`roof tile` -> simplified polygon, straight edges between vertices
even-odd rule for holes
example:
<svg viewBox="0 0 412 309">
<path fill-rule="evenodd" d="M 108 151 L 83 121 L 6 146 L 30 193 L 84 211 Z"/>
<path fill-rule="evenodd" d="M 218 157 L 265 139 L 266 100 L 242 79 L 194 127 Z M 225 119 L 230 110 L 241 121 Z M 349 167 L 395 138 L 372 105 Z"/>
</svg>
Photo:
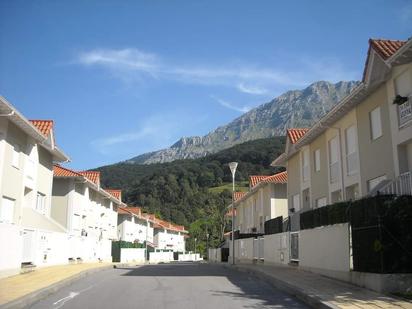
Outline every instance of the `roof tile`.
<svg viewBox="0 0 412 309">
<path fill-rule="evenodd" d="M 309 129 L 310 128 L 290 128 L 292 129 L 287 129 L 287 135 L 289 138 L 292 144 L 295 144 L 298 140 L 304 136 Z"/>
<path fill-rule="evenodd" d="M 250 188 L 252 188 L 264 179 L 268 177 L 267 175 L 253 175 L 249 176 L 249 182 Z"/>
<path fill-rule="evenodd" d="M 235 192 L 234 193 L 234 201 L 236 201 L 240 199 L 245 195 L 246 195 L 246 192 L 243 192 L 237 191 Z"/>
<path fill-rule="evenodd" d="M 59 165 L 54 165 L 53 168 L 53 176 L 56 177 L 82 177 L 84 176 L 77 172 L 61 166 Z"/>
<path fill-rule="evenodd" d="M 99 186 L 100 186 L 100 172 L 98 171 L 80 171 L 79 173 L 84 176 L 89 180 Z"/>
<path fill-rule="evenodd" d="M 53 128 L 54 124 L 53 120 L 30 120 L 30 121 L 41 133 L 47 137 L 48 137 L 50 133 Z"/>
</svg>

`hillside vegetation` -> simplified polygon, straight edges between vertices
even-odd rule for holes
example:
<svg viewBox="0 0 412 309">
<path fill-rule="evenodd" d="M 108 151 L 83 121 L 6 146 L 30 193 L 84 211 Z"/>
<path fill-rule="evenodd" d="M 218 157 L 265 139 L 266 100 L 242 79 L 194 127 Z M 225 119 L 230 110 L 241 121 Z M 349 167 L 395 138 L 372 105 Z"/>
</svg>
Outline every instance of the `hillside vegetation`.
<svg viewBox="0 0 412 309">
<path fill-rule="evenodd" d="M 225 208 L 230 204 L 231 194 L 231 174 L 227 164 L 232 161 L 239 162 L 236 178 L 236 182 L 240 189 L 246 190 L 249 175 L 258 174 L 269 175 L 279 171 L 269 165 L 273 160 L 284 151 L 285 143 L 285 137 L 274 137 L 261 139 L 240 144 L 203 158 L 195 159 L 180 160 L 169 163 L 146 165 L 123 163 L 102 167 L 97 170 L 101 170 L 102 185 L 106 187 L 123 189 L 123 199 L 127 204 L 141 206 L 146 212 L 154 213 L 162 218 L 188 227 L 192 235 L 198 238 L 201 251 L 206 232 L 210 234 L 211 244 L 219 242 L 223 234 L 225 222 L 224 218 Z"/>
</svg>

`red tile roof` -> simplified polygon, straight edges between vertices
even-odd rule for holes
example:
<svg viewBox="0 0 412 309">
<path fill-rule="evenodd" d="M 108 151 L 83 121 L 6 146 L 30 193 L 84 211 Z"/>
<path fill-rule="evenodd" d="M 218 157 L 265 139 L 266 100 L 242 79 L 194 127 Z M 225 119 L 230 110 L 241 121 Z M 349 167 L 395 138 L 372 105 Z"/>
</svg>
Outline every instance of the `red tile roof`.
<svg viewBox="0 0 412 309">
<path fill-rule="evenodd" d="M 289 138 L 292 144 L 295 144 L 298 140 L 304 136 L 309 129 L 310 128 L 290 128 L 292 129 L 287 129 L 287 135 Z"/>
<path fill-rule="evenodd" d="M 89 180 L 99 186 L 100 186 L 100 172 L 98 171 L 80 171 L 79 173 L 84 176 Z"/>
<path fill-rule="evenodd" d="M 253 176 L 249 176 L 249 184 L 250 188 L 254 187 L 256 185 L 261 181 L 267 177 L 269 176 L 266 175 L 251 175 Z"/>
<path fill-rule="evenodd" d="M 114 189 L 106 189 L 104 190 L 113 196 L 117 199 L 121 201 L 121 198 L 122 190 Z"/>
<path fill-rule="evenodd" d="M 132 215 L 132 214 L 131 212 L 126 209 L 128 208 L 122 207 L 118 207 L 117 210 L 118 214 L 123 214 Z"/>
<path fill-rule="evenodd" d="M 407 41 L 394 40 L 380 39 L 370 39 L 369 42 L 370 46 L 385 60 L 389 58 L 399 50 Z"/>
<path fill-rule="evenodd" d="M 59 165 L 54 165 L 53 168 L 53 176 L 56 177 L 82 177 L 84 176 L 79 173 L 74 171 L 67 168 L 65 168 Z"/>
<path fill-rule="evenodd" d="M 41 133 L 47 137 L 48 137 L 50 133 L 53 128 L 54 124 L 53 120 L 30 120 L 30 121 Z"/>
<path fill-rule="evenodd" d="M 141 208 L 132 206 L 129 206 L 125 208 L 127 210 L 138 216 L 141 216 L 142 215 L 141 210 Z"/>
<path fill-rule="evenodd" d="M 236 201 L 240 199 L 245 195 L 246 195 L 246 192 L 241 192 L 237 191 L 235 192 L 234 193 L 234 200 Z"/>
<path fill-rule="evenodd" d="M 287 172 L 285 171 L 286 172 L 281 172 L 273 175 L 271 176 L 266 177 L 262 182 L 267 183 L 280 183 L 284 184 L 287 183 Z"/>
</svg>

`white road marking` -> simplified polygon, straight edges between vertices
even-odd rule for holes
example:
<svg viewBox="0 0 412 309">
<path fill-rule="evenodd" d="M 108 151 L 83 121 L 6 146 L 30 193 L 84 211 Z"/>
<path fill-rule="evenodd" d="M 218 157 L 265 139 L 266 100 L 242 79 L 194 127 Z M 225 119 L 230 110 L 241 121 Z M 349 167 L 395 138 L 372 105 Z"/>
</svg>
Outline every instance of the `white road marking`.
<svg viewBox="0 0 412 309">
<path fill-rule="evenodd" d="M 68 296 L 63 298 L 59 300 L 54 303 L 53 302 L 53 306 L 57 306 L 55 308 L 57 309 L 62 307 L 67 302 L 71 300 L 83 292 L 84 292 L 92 288 L 94 285 L 91 286 L 78 292 L 70 292 Z"/>
</svg>

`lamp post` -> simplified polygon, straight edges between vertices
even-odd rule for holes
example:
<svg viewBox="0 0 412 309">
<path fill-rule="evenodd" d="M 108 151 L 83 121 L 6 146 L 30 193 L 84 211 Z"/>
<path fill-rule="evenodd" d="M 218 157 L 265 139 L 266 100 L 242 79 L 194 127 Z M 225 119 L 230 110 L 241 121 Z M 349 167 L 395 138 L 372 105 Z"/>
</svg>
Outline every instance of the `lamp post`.
<svg viewBox="0 0 412 309">
<path fill-rule="evenodd" d="M 209 235 L 208 231 L 206 235 L 207 241 L 207 247 L 206 245 L 207 249 L 206 253 L 207 255 L 207 260 L 209 260 L 209 251 L 208 253 L 209 245 Z"/>
<path fill-rule="evenodd" d="M 232 246 L 232 263 L 234 266 L 235 262 L 235 251 L 234 232 L 234 203 L 235 183 L 235 175 L 238 164 L 237 162 L 230 162 L 229 165 L 230 171 L 231 169 L 232 179 L 232 230 L 231 234 Z"/>
<path fill-rule="evenodd" d="M 197 239 L 195 236 L 194 241 L 194 252 L 196 255 L 196 245 Z"/>
</svg>

